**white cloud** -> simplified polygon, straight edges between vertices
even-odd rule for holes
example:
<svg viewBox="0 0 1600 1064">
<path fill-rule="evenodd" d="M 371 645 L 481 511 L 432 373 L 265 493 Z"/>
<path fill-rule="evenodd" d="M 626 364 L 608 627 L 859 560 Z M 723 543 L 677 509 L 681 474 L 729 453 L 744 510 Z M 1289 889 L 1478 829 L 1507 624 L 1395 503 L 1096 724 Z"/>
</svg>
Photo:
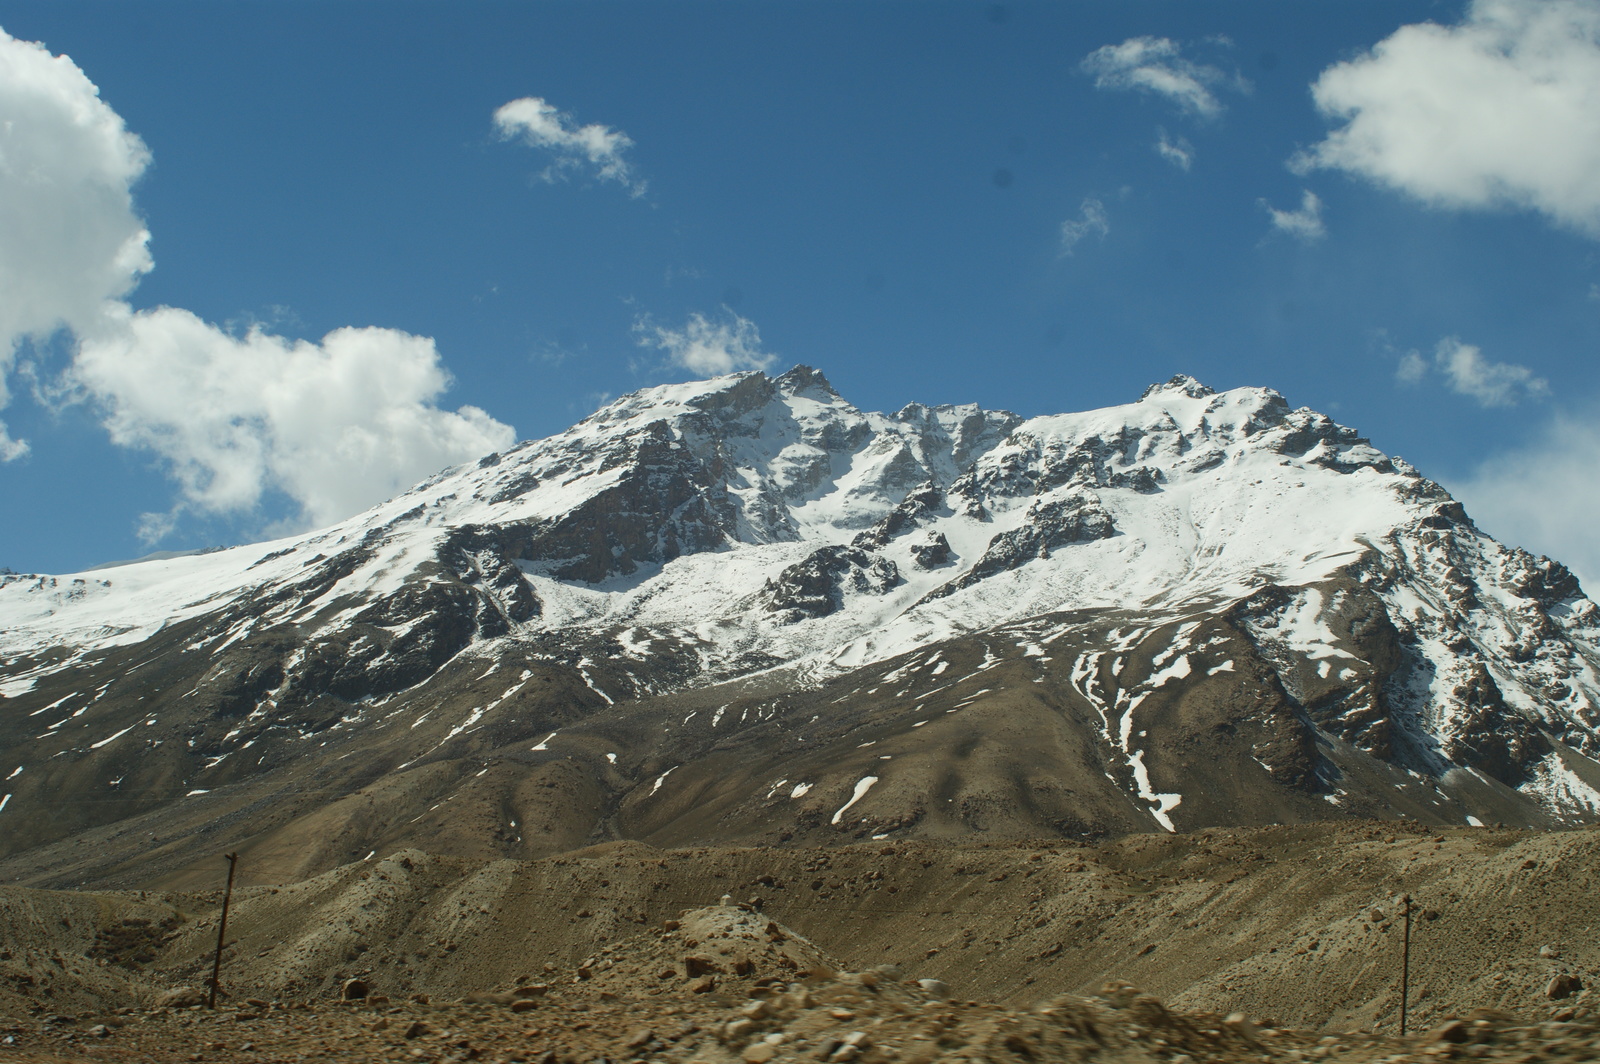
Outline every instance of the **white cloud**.
<svg viewBox="0 0 1600 1064">
<path fill-rule="evenodd" d="M 0 462 L 8 462 L 22 457 L 29 452 L 30 446 L 26 441 L 13 439 L 10 435 L 4 423 L 0 421 Z"/>
<path fill-rule="evenodd" d="M 714 321 L 698 313 L 692 313 L 682 330 L 659 327 L 644 319 L 635 326 L 642 346 L 655 347 L 667 352 L 669 360 L 675 365 L 695 373 L 710 376 L 745 370 L 768 370 L 776 357 L 762 351 L 758 329 L 753 322 L 724 307 L 722 320 Z"/>
<path fill-rule="evenodd" d="M 133 209 L 130 188 L 148 165 L 149 152 L 112 109 L 99 99 L 97 88 L 67 56 L 53 56 L 40 44 L 18 40 L 0 31 L 0 199 L 0 410 L 10 403 L 9 378 L 20 342 L 29 337 L 42 338 L 93 319 L 102 301 L 125 295 L 151 266 L 146 228 Z M 26 443 L 12 439 L 0 421 L 0 462 L 26 454 Z"/>
<path fill-rule="evenodd" d="M 172 514 L 144 515 L 143 530 L 164 535 L 184 508 L 218 514 L 250 511 L 267 492 L 282 491 L 298 506 L 300 519 L 314 524 L 343 518 L 441 468 L 510 444 L 514 432 L 471 406 L 449 413 L 432 404 L 450 383 L 431 340 L 385 329 L 339 329 L 315 344 L 270 335 L 258 326 L 237 338 L 182 310 L 164 307 L 137 313 L 123 299 L 152 265 L 145 226 L 135 211 L 131 189 L 149 164 L 149 152 L 71 59 L 0 33 L 0 408 L 6 406 L 19 343 L 67 331 L 72 361 L 61 380 L 33 380 L 40 402 L 80 399 L 100 409 L 113 443 L 152 451 L 164 460 L 180 488 L 181 500 Z M 14 460 L 29 450 L 0 424 L 0 461 Z"/>
<path fill-rule="evenodd" d="M 1524 400 L 1544 398 L 1549 395 L 1549 383 L 1528 367 L 1513 363 L 1495 362 L 1485 358 L 1478 347 L 1464 343 L 1457 337 L 1447 337 L 1437 344 L 1431 361 L 1413 349 L 1401 356 L 1396 375 L 1403 384 L 1419 384 L 1432 371 L 1440 372 L 1451 391 L 1472 398 L 1484 407 L 1502 407 L 1516 405 Z"/>
<path fill-rule="evenodd" d="M 326 524 L 389 498 L 431 472 L 511 445 L 515 432 L 471 405 L 451 413 L 432 404 L 451 384 L 432 339 L 383 328 L 340 328 L 314 344 L 272 335 L 255 328 L 237 338 L 181 309 L 162 307 L 138 313 L 114 304 L 100 327 L 84 338 L 69 375 L 85 396 L 104 411 L 105 424 L 116 444 L 152 451 L 164 459 L 181 488 L 184 507 L 215 514 L 249 512 L 267 491 L 279 490 L 294 500 L 306 525 Z"/>
<path fill-rule="evenodd" d="M 1593 533 L 1600 524 L 1600 403 L 1583 412 L 1557 414 L 1532 443 L 1488 460 L 1465 480 L 1448 485 L 1482 529 L 1502 540 L 1555 558 L 1576 571 L 1591 595 L 1600 589 L 1600 538 Z"/>
<path fill-rule="evenodd" d="M 1290 162 L 1301 173 L 1316 167 L 1344 169 L 1443 208 L 1521 207 L 1534 209 L 1565 225 L 1600 238 L 1600 4 L 1590 0 L 1476 0 L 1461 23 L 1449 27 L 1428 23 L 1405 25 L 1366 54 L 1327 68 L 1311 88 L 1319 110 L 1345 124 Z"/>
<path fill-rule="evenodd" d="M 1077 244 L 1090 235 L 1095 235 L 1103 240 L 1109 232 L 1109 221 L 1107 213 L 1102 202 L 1095 198 L 1085 198 L 1080 206 L 1080 218 L 1063 221 L 1061 228 L 1061 254 L 1072 255 Z"/>
<path fill-rule="evenodd" d="M 541 98 L 523 97 L 506 103 L 495 111 L 493 120 L 503 139 L 520 136 L 532 146 L 548 150 L 555 155 L 555 162 L 543 174 L 549 181 L 566 171 L 591 166 L 599 179 L 615 181 L 627 188 L 634 197 L 642 196 L 646 188 L 645 182 L 635 177 L 622 154 L 634 143 L 624 132 L 598 124 L 575 126 L 571 117 Z"/>
<path fill-rule="evenodd" d="M 1158 138 L 1154 149 L 1162 158 L 1185 171 L 1190 170 L 1195 151 L 1189 141 L 1181 137 L 1171 138 L 1165 129 L 1158 127 Z"/>
<path fill-rule="evenodd" d="M 1401 354 L 1396 373 L 1397 379 L 1406 384 L 1419 384 L 1426 376 L 1429 368 L 1427 359 L 1414 349 Z"/>
<path fill-rule="evenodd" d="M 1304 190 L 1299 210 L 1280 210 L 1273 207 L 1265 199 L 1259 202 L 1269 212 L 1274 228 L 1304 242 L 1310 242 L 1320 239 L 1327 234 L 1321 215 L 1322 204 L 1319 198 L 1309 190 Z"/>
<path fill-rule="evenodd" d="M 1528 367 L 1516 364 L 1490 361 L 1482 356 L 1480 349 L 1452 337 L 1440 341 L 1435 350 L 1435 364 L 1445 375 L 1453 392 L 1471 397 L 1486 407 L 1515 405 L 1525 399 L 1549 395 L 1548 381 L 1536 376 Z"/>
<path fill-rule="evenodd" d="M 1182 110 L 1203 118 L 1212 118 L 1225 109 L 1213 90 L 1219 87 L 1229 87 L 1248 92 L 1249 83 L 1214 66 L 1194 62 L 1183 57 L 1178 43 L 1168 38 L 1141 36 L 1126 40 L 1120 44 L 1103 46 L 1088 55 L 1080 64 L 1085 72 L 1094 75 L 1096 88 L 1149 92 L 1167 98 Z"/>
</svg>

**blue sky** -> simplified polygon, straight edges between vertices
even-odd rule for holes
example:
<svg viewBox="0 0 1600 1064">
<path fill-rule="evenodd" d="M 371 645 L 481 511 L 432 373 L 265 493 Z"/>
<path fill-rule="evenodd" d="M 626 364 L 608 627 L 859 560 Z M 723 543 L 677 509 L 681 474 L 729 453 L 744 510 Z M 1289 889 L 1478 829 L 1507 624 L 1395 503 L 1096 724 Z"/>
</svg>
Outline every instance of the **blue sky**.
<svg viewBox="0 0 1600 1064">
<path fill-rule="evenodd" d="M 2 354 L 0 566 L 55 573 L 151 551 L 244 541 L 335 520 L 455 460 L 567 427 L 609 396 L 717 370 L 815 364 L 861 408 L 967 401 L 1033 415 L 1131 401 L 1149 382 L 1186 371 L 1217 388 L 1264 384 L 1353 426 L 1459 493 L 1488 530 L 1599 576 L 1600 462 L 1600 107 L 1600 5 L 1572 0 L 1453 3 L 590 3 L 0 3 L 0 271 Z"/>
</svg>

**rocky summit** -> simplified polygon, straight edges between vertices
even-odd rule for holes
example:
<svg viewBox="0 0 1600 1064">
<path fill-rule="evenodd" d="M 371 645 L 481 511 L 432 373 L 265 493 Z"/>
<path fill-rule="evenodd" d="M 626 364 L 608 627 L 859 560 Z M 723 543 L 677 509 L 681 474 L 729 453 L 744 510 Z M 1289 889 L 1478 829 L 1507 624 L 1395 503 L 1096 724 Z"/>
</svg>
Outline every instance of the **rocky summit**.
<svg viewBox="0 0 1600 1064">
<path fill-rule="evenodd" d="M 238 851 L 258 882 L 292 880 L 407 847 L 460 858 L 530 860 L 616 839 L 658 847 L 1060 839 L 1376 817 L 1443 826 L 1557 827 L 1600 820 L 1600 613 L 1563 565 L 1494 542 L 1440 486 L 1335 421 L 1260 387 L 1219 392 L 1179 376 L 1121 407 L 1028 419 L 972 406 L 908 406 L 891 415 L 858 411 L 817 370 L 801 367 L 647 389 L 620 399 L 565 432 L 443 472 L 401 496 L 333 527 L 269 543 L 62 575 L 6 573 L 0 587 L 0 881 L 31 886 L 182 887 L 220 852 Z"/>
</svg>

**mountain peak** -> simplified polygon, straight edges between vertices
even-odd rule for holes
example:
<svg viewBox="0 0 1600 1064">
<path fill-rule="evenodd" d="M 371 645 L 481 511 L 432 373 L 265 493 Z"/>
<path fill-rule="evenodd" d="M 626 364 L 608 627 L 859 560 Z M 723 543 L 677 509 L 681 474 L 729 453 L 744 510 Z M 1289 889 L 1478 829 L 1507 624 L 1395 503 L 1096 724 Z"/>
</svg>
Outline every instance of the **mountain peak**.
<svg viewBox="0 0 1600 1064">
<path fill-rule="evenodd" d="M 1201 398 L 1215 394 L 1215 390 L 1186 374 L 1177 374 L 1164 383 L 1154 383 L 1147 387 L 1140 397 L 1141 401 L 1163 393 L 1177 392 L 1192 398 Z"/>
<path fill-rule="evenodd" d="M 1262 386 L 1217 393 L 1184 374 L 1152 387 L 1140 403 L 1026 419 L 973 406 L 908 406 L 895 416 L 856 410 L 811 366 L 774 376 L 752 372 L 660 385 L 625 396 L 568 431 L 450 471 L 339 526 L 272 543 L 60 577 L 0 573 L 0 806 L 0 878 L 26 873 L 82 829 L 115 867 L 174 867 L 179 848 L 144 849 L 172 829 L 195 861 L 244 837 L 193 831 L 198 813 L 264 794 L 303 794 L 306 778 L 350 780 L 335 802 L 381 778 L 393 815 L 334 838 L 296 868 L 317 870 L 379 848 L 444 840 L 488 856 L 551 853 L 601 838 L 823 842 L 1151 830 L 1338 817 L 1557 825 L 1600 821 L 1600 610 L 1563 568 L 1493 542 L 1445 494 L 1347 428 Z M 327 805 L 275 827 L 220 816 L 218 830 L 249 832 L 258 852 L 288 853 L 325 823 Z M 461 782 L 461 800 L 443 812 L 437 780 Z M 128 800 L 148 827 L 116 834 Z M 51 815 L 65 802 L 82 803 L 84 820 Z"/>
<path fill-rule="evenodd" d="M 791 395 L 806 395 L 812 398 L 830 400 L 839 398 L 838 393 L 820 370 L 804 364 L 798 364 L 773 380 L 781 391 Z"/>
</svg>

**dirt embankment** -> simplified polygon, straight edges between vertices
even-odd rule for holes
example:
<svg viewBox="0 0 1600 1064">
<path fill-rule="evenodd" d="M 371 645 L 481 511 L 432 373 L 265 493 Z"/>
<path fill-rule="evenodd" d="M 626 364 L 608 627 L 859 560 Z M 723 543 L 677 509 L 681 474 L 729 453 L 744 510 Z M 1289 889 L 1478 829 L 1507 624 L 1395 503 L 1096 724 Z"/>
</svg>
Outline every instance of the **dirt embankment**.
<svg viewBox="0 0 1600 1064">
<path fill-rule="evenodd" d="M 691 974 L 687 958 L 710 941 L 663 924 L 723 898 L 749 906 L 749 919 L 782 929 L 789 963 L 759 959 L 751 971 L 787 983 L 824 968 L 861 972 L 894 964 L 898 980 L 939 979 L 960 998 L 1024 1010 L 1062 995 L 1095 995 L 1107 981 L 1126 980 L 1183 1013 L 1248 1016 L 1308 1032 L 1397 1032 L 1402 892 L 1414 896 L 1410 1022 L 1424 1029 L 1477 1009 L 1495 1010 L 1500 1023 L 1587 1019 L 1600 965 L 1593 929 L 1600 924 L 1600 831 L 1541 833 L 1467 829 L 1420 833 L 1413 824 L 1293 827 L 1128 837 L 1093 845 L 1060 842 L 971 848 L 885 843 L 831 850 L 707 849 L 663 851 L 622 843 L 533 862 L 472 863 L 409 851 L 353 865 L 301 882 L 236 890 L 222 978 L 233 1000 L 332 1002 L 350 978 L 398 1004 L 419 993 L 438 1001 L 544 982 L 553 997 L 610 994 L 647 1014 L 705 1000 L 688 988 L 712 970 Z M 96 894 L 1 890 L 0 1017 L 25 1026 L 43 1018 L 149 1005 L 165 987 L 204 984 L 215 943 L 218 895 Z M 734 973 L 733 962 L 706 956 L 711 965 Z"/>
<path fill-rule="evenodd" d="M 749 907 L 727 904 L 696 909 L 605 948 L 550 984 L 519 976 L 507 990 L 472 992 L 459 1001 L 438 1003 L 420 992 L 398 1002 L 362 979 L 344 980 L 337 1001 L 289 1002 L 250 998 L 207 1010 L 197 989 L 173 989 L 151 1005 L 0 1022 L 0 1057 L 30 1064 L 139 1061 L 295 1062 L 318 1059 L 511 1064 L 578 1064 L 597 1061 L 702 1064 L 932 1064 L 936 1061 L 1030 1064 L 1040 1061 L 1097 1061 L 1109 1064 L 1298 1064 L 1309 1059 L 1359 1064 L 1393 1064 L 1460 1057 L 1495 1061 L 1592 1060 L 1600 1044 L 1600 1028 L 1585 1022 L 1526 1023 L 1485 1009 L 1407 1039 L 1361 1031 L 1321 1035 L 1235 1014 L 1177 1011 L 1124 982 L 1109 982 L 1090 998 L 1059 996 L 1028 1010 L 960 999 L 939 979 L 913 979 L 895 964 L 848 973 L 814 943 Z"/>
</svg>

